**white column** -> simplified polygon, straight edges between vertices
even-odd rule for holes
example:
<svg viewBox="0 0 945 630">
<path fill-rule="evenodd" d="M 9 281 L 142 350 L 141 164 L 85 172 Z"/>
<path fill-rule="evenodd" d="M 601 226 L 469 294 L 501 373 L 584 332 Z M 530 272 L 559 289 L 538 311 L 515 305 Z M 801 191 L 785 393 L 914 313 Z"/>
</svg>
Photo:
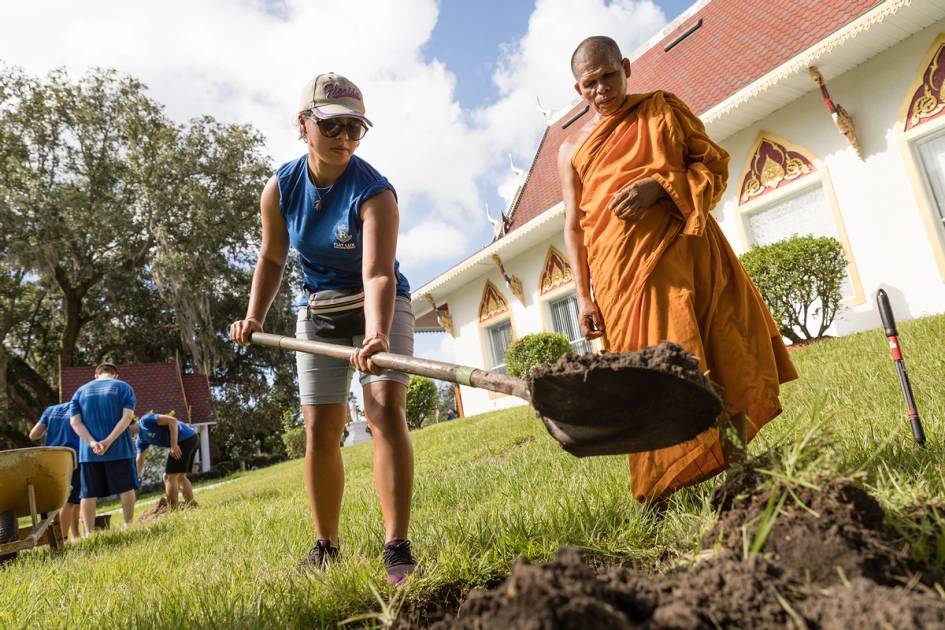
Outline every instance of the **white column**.
<svg viewBox="0 0 945 630">
<path fill-rule="evenodd" d="M 204 424 L 199 427 L 200 435 L 200 456 L 201 472 L 208 472 L 210 468 L 209 434 L 209 425 Z"/>
</svg>

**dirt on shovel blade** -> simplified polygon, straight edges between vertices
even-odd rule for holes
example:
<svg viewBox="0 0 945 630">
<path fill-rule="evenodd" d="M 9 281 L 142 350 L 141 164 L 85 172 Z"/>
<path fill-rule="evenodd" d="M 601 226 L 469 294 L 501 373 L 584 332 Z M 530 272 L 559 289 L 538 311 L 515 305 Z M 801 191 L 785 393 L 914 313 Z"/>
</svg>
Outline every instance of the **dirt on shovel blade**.
<svg viewBox="0 0 945 630">
<path fill-rule="evenodd" d="M 548 432 L 570 453 L 577 456 L 606 455 L 654 450 L 683 442 L 694 437 L 712 426 L 722 409 L 722 404 L 711 383 L 700 371 L 698 359 L 676 344 L 665 342 L 633 353 L 567 354 L 552 365 L 536 368 L 529 382 L 533 405 L 542 417 Z"/>
</svg>

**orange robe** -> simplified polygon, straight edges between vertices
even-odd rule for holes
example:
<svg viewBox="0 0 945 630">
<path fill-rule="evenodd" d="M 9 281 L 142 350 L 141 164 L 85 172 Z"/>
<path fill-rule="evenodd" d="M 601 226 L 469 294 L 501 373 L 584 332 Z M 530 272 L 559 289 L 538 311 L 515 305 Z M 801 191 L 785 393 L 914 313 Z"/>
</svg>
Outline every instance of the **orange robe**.
<svg viewBox="0 0 945 630">
<path fill-rule="evenodd" d="M 669 339 L 697 356 L 712 380 L 721 385 L 726 410 L 719 422 L 740 411 L 748 415 L 747 439 L 780 413 L 779 384 L 798 378 L 777 328 L 754 283 L 750 280 L 710 212 L 725 191 L 729 155 L 708 137 L 700 120 L 675 96 L 664 91 L 630 95 L 620 112 L 602 119 L 573 156 L 572 163 L 582 183 L 580 210 L 593 292 L 603 317 L 608 350 L 633 352 Z M 728 467 L 718 428 L 712 428 L 687 442 L 659 450 L 629 455 L 632 493 L 640 500 L 650 500 L 712 476 Z M 606 207 L 614 193 L 637 179 L 654 177 L 668 194 L 632 221 L 620 220 Z"/>
</svg>

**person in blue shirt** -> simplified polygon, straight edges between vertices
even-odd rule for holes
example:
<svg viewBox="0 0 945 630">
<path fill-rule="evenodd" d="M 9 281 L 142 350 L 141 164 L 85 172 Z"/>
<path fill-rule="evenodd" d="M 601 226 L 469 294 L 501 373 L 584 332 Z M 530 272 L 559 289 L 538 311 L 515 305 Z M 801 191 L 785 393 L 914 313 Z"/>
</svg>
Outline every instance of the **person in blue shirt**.
<svg viewBox="0 0 945 630">
<path fill-rule="evenodd" d="M 125 526 L 130 525 L 133 519 L 135 498 L 134 452 L 129 428 L 136 403 L 135 394 L 130 385 L 118 379 L 118 370 L 113 364 L 103 363 L 96 368 L 94 380 L 80 387 L 73 396 L 71 402 L 71 425 L 80 438 L 79 457 L 81 485 L 80 508 L 86 538 L 94 531 L 97 498 L 118 495 L 121 501 Z"/>
<path fill-rule="evenodd" d="M 194 503 L 192 486 L 186 475 L 191 470 L 199 444 L 199 434 L 190 425 L 169 415 L 149 413 L 142 416 L 138 424 L 138 432 L 136 444 L 136 463 L 138 476 L 142 474 L 145 452 L 152 445 L 169 449 L 163 477 L 167 501 L 170 508 L 175 510 L 178 506 L 178 494 L 183 493 L 186 506 Z"/>
<path fill-rule="evenodd" d="M 80 439 L 71 426 L 71 403 L 63 403 L 47 407 L 43 412 L 39 420 L 32 428 L 29 434 L 30 439 L 34 441 L 44 439 L 44 446 L 53 447 L 67 447 L 73 449 L 78 454 Z M 60 510 L 59 517 L 60 529 L 63 539 L 71 538 L 76 540 L 79 536 L 78 525 L 78 519 L 80 499 L 80 471 L 78 465 L 72 472 L 70 493 L 66 502 Z"/>
<path fill-rule="evenodd" d="M 245 318 L 230 325 L 230 337 L 239 344 L 248 345 L 254 332 L 259 332 L 280 285 L 290 246 L 298 252 L 305 281 L 303 307 L 298 314 L 296 337 L 357 347 L 350 362 L 297 353 L 299 388 L 306 433 L 305 480 L 317 542 L 302 565 L 322 568 L 338 555 L 340 514 L 344 484 L 341 446 L 352 367 L 360 371 L 365 411 L 375 439 L 374 474 L 385 526 L 384 560 L 390 582 L 400 584 L 416 567 L 407 538 L 413 483 L 413 455 L 405 418 L 407 374 L 379 370 L 370 357 L 380 351 L 412 355 L 414 324 L 410 303 L 410 287 L 395 258 L 399 218 L 396 194 L 388 179 L 354 153 L 371 124 L 366 117 L 362 92 L 349 79 L 334 73 L 316 75 L 304 88 L 297 116 L 297 130 L 307 149 L 304 155 L 281 166 L 266 184 L 261 197 L 262 240 Z"/>
</svg>

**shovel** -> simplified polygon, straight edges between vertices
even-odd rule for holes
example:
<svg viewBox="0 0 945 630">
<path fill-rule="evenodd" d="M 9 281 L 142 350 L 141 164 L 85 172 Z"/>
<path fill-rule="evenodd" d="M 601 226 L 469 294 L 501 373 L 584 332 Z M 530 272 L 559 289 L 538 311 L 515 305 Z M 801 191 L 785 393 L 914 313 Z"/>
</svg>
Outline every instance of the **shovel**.
<svg viewBox="0 0 945 630">
<path fill-rule="evenodd" d="M 643 353 L 619 353 L 578 357 L 564 368 L 554 367 L 535 370 L 529 380 L 518 379 L 505 374 L 428 359 L 383 352 L 371 355 L 371 360 L 379 367 L 515 396 L 529 402 L 538 412 L 550 435 L 568 452 L 578 457 L 621 454 L 654 450 L 684 442 L 711 427 L 722 410 L 721 400 L 708 383 L 702 384 L 683 377 L 671 370 L 633 365 L 634 356 Z M 257 332 L 251 335 L 251 344 L 297 351 L 349 361 L 355 348 L 341 345 Z"/>
</svg>

